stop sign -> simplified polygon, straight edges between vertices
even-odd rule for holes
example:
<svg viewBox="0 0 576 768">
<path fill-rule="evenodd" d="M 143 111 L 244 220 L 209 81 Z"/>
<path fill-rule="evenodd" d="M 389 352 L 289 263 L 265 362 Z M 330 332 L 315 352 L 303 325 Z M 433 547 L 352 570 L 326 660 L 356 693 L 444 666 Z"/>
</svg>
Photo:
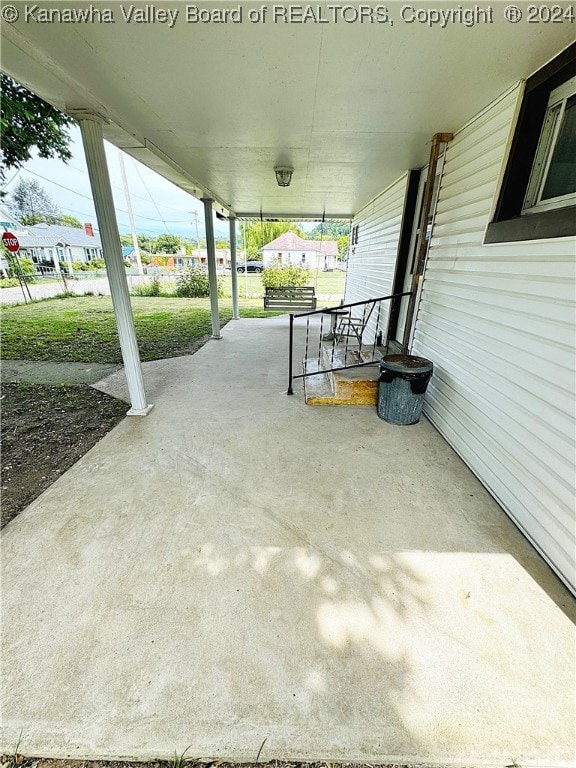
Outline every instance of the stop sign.
<svg viewBox="0 0 576 768">
<path fill-rule="evenodd" d="M 2 236 L 2 241 L 4 245 L 10 252 L 14 253 L 18 252 L 20 247 L 18 239 L 16 238 L 14 234 L 8 231 L 5 231 Z"/>
</svg>

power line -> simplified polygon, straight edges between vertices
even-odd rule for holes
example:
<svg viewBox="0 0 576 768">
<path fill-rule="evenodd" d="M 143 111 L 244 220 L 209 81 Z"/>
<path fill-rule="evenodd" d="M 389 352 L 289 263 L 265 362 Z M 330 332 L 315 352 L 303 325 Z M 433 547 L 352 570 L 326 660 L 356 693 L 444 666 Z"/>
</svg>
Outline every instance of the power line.
<svg viewBox="0 0 576 768">
<path fill-rule="evenodd" d="M 76 195 L 84 198 L 90 200 L 92 203 L 92 197 L 85 195 L 69 188 L 50 179 L 45 177 L 38 173 L 25 168 L 22 169 L 22 170 L 46 181 Z"/>
<path fill-rule="evenodd" d="M 189 218 L 181 220 L 171 220 L 168 222 L 164 219 L 149 191 L 137 167 L 135 167 L 145 188 L 149 195 L 152 202 L 161 218 L 159 219 L 135 213 L 135 217 L 139 218 L 145 221 L 162 223 L 169 232 L 168 224 L 190 224 Z M 88 200 L 93 204 L 92 197 L 79 192 L 44 176 L 36 172 L 26 168 L 20 168 L 6 186 L 10 185 L 21 171 L 28 173 L 84 199 Z M 93 218 L 96 213 L 88 213 L 72 209 L 66 206 L 62 206 L 65 211 L 78 214 L 84 217 Z M 151 234 L 158 235 L 159 233 L 154 230 L 139 225 L 138 229 L 143 232 L 147 232 Z M 121 208 L 115 206 L 116 213 L 122 213 L 128 215 L 127 211 Z M 226 232 L 215 228 L 219 235 L 226 237 Z M 121 227 L 128 228 L 128 224 L 122 223 Z M 148 202 L 145 198 L 138 196 L 139 198 Z M 82 170 L 76 168 L 74 170 Z M 172 210 L 179 210 L 174 208 Z"/>
<path fill-rule="evenodd" d="M 181 213 L 183 212 L 181 208 L 177 208 L 173 206 L 168 205 L 164 203 L 159 202 L 156 204 L 161 207 Z M 79 168 L 68 163 L 67 162 L 67 167 L 71 168 L 88 176 L 88 172 L 84 169 Z M 147 202 L 149 202 L 148 198 L 145 198 L 131 191 L 130 196 Z M 116 190 L 120 191 L 120 187 L 116 185 L 110 185 Z M 136 162 L 133 157 L 132 159 L 135 163 Z"/>
<path fill-rule="evenodd" d="M 93 198 L 59 183 L 28 169 L 24 168 L 22 170 L 58 187 L 63 189 L 75 195 L 93 202 Z M 137 217 L 147 221 L 152 221 L 162 223 L 167 227 L 167 223 L 164 218 L 157 219 L 140 214 L 133 214 Z M 171 224 L 180 224 L 189 223 L 189 218 L 181 220 L 170 221 Z M 128 214 L 126 210 L 115 206 L 115 211 Z M 155 201 L 151 198 L 152 203 L 156 206 Z M 162 216 L 160 212 L 158 211 L 159 215 Z"/>
<path fill-rule="evenodd" d="M 163 220 L 162 215 L 151 195 L 149 190 L 140 173 L 139 169 L 136 164 L 132 157 L 132 161 L 135 168 L 141 181 L 145 188 L 150 199 L 156 208 L 157 213 L 161 218 L 166 228 L 169 232 L 168 224 Z M 180 223 L 178 222 L 172 222 L 175 223 Z"/>
</svg>

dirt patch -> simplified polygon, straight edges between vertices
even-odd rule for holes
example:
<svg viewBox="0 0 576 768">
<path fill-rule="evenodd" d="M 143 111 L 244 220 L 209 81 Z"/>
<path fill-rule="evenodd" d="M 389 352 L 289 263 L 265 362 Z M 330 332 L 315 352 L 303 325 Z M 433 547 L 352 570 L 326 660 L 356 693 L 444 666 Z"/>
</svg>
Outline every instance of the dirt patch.
<svg viewBox="0 0 576 768">
<path fill-rule="evenodd" d="M 209 761 L 189 760 L 175 754 L 174 760 L 166 761 L 132 762 L 128 761 L 96 761 L 61 759 L 36 759 L 26 758 L 21 755 L 11 755 L 0 758 L 0 768 L 256 768 L 320 768 L 418 768 L 403 764 L 376 764 L 321 762 L 291 762 L 277 761 L 246 763 L 234 763 L 221 760 Z"/>
<path fill-rule="evenodd" d="M 1 527 L 5 525 L 27 506 L 68 469 L 124 417 L 128 408 L 127 404 L 85 385 L 66 386 L 8 383 L 2 386 L 1 402 L 2 412 L 1 436 L 2 440 L 2 496 Z"/>
</svg>

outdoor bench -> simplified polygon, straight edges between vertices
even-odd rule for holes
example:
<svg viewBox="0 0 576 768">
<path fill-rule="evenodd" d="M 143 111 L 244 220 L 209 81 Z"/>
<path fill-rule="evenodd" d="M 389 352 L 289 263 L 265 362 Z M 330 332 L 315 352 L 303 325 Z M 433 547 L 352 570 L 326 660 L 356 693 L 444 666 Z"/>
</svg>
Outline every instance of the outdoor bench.
<svg viewBox="0 0 576 768">
<path fill-rule="evenodd" d="M 264 309 L 271 311 L 283 311 L 294 312 L 311 310 L 315 310 L 317 300 L 315 294 L 315 288 L 310 286 L 304 287 L 288 287 L 266 288 L 264 299 Z"/>
</svg>

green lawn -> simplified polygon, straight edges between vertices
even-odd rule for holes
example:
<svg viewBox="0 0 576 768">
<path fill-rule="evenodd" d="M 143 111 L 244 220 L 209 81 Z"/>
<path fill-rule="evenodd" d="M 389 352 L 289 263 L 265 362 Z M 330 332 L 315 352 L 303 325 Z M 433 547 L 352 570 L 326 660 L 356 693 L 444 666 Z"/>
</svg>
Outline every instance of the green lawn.
<svg viewBox="0 0 576 768">
<path fill-rule="evenodd" d="M 38 361 L 118 363 L 122 361 L 112 306 L 111 297 L 87 296 L 75 298 L 45 300 L 40 302 L 4 307 L 2 311 L 1 341 L 3 359 L 22 359 Z M 211 324 L 209 299 L 131 297 L 135 324 L 142 361 L 146 361 L 187 354 L 198 340 L 211 333 Z M 272 314 L 263 311 L 261 299 L 244 303 L 240 313 L 242 317 L 266 317 Z M 232 317 L 231 300 L 221 299 L 219 303 L 222 324 Z"/>
<path fill-rule="evenodd" d="M 346 273 L 339 270 L 332 272 L 312 272 L 308 284 L 316 288 L 316 293 L 320 295 L 335 295 L 343 297 L 346 277 Z M 238 273 L 238 291 L 241 298 L 247 294 L 248 296 L 263 295 L 264 291 L 260 275 L 252 273 Z M 231 276 L 228 274 L 223 277 L 223 289 L 225 294 L 231 295 Z"/>
<path fill-rule="evenodd" d="M 329 295 L 343 297 L 346 277 L 346 273 L 338 269 L 333 272 L 312 272 L 307 285 L 314 286 L 318 295 Z M 250 273 L 237 273 L 239 297 L 241 301 L 248 297 L 260 297 L 265 293 L 260 274 Z M 231 285 L 231 275 L 227 273 L 219 278 L 224 295 L 229 298 L 232 292 Z M 161 285 L 164 292 L 169 294 L 175 292 L 176 286 L 175 280 L 171 280 L 169 276 L 162 278 Z"/>
</svg>

